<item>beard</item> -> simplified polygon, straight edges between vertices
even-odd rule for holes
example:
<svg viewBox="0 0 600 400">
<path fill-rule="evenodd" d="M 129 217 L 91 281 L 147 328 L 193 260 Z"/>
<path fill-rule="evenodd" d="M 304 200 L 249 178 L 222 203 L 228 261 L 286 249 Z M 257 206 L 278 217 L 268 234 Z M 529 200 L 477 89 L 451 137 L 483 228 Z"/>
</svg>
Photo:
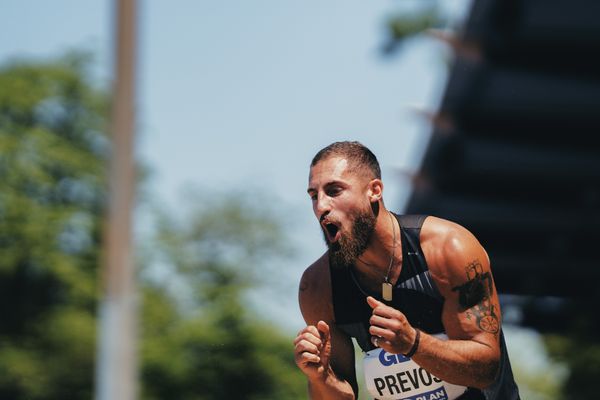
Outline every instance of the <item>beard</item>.
<svg viewBox="0 0 600 400">
<path fill-rule="evenodd" d="M 330 243 L 324 231 L 324 238 L 329 250 L 329 257 L 330 265 L 335 268 L 342 268 L 354 264 L 358 257 L 363 254 L 370 244 L 371 238 L 374 231 L 376 220 L 374 213 L 370 210 L 359 211 L 355 214 L 349 234 L 342 234 L 338 242 Z"/>
</svg>

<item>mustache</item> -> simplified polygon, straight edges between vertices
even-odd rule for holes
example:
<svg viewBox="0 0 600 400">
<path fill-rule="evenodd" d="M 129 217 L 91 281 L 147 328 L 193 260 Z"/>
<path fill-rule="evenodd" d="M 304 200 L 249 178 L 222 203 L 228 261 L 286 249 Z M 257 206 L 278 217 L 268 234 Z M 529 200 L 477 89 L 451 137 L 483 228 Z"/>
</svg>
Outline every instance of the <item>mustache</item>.
<svg viewBox="0 0 600 400">
<path fill-rule="evenodd" d="M 325 214 L 323 214 L 319 219 L 319 223 L 322 224 L 324 223 L 322 222 L 336 223 L 338 223 L 329 217 L 331 216 L 327 213 Z"/>
</svg>

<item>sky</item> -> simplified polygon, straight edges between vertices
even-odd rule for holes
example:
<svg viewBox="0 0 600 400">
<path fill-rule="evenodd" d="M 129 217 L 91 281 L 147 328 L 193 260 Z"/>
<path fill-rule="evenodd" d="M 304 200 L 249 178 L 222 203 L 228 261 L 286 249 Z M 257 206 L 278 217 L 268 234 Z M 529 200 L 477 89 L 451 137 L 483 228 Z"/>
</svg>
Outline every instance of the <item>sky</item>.
<svg viewBox="0 0 600 400">
<path fill-rule="evenodd" d="M 176 210 L 186 199 L 186 191 L 192 188 L 226 190 L 250 189 L 269 195 L 275 206 L 286 209 L 292 223 L 286 225 L 299 256 L 284 267 L 289 286 L 295 288 L 305 267 L 321 255 L 325 247 L 306 192 L 309 162 L 319 149 L 337 140 L 357 140 L 368 146 L 380 160 L 385 187 L 384 196 L 388 208 L 400 212 L 410 191 L 409 174 L 417 170 L 431 129 L 419 110 L 434 112 L 443 92 L 451 50 L 431 37 L 422 34 L 405 43 L 397 54 L 385 58 L 380 50 L 386 41 L 386 19 L 428 3 L 423 0 L 318 0 L 292 1 L 278 0 L 180 1 L 139 1 L 136 155 L 151 171 L 147 192 L 151 193 L 154 203 Z M 97 57 L 93 73 L 99 82 L 109 83 L 112 72 L 114 27 L 112 2 L 67 0 L 42 1 L 26 0 L 5 0 L 0 13 L 0 63 L 16 58 L 52 58 L 72 49 L 87 49 Z M 295 330 L 303 325 L 295 294 L 273 303 L 266 314 Z M 468 9 L 470 0 L 442 0 L 437 2 L 453 24 L 445 29 L 458 25 Z"/>
</svg>

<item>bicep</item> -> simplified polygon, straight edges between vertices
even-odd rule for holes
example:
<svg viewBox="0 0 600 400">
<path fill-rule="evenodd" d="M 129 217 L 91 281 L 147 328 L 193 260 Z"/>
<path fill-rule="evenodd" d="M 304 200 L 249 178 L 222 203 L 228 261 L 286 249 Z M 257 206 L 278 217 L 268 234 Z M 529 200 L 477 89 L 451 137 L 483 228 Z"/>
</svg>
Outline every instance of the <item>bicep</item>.
<svg viewBox="0 0 600 400">
<path fill-rule="evenodd" d="M 465 234 L 449 246 L 446 257 L 448 273 L 444 292 L 445 302 L 443 312 L 443 320 L 450 337 L 474 340 L 498 350 L 499 336 L 501 320 L 501 313 L 497 294 L 487 254 L 477 240 L 469 234 Z"/>
<path fill-rule="evenodd" d="M 485 269 L 479 259 L 474 259 L 465 266 L 464 278 L 461 282 L 451 287 L 446 297 L 443 314 L 444 321 L 447 326 L 455 335 L 465 339 L 479 339 L 489 343 L 492 338 L 497 339 L 499 334 L 501 315 L 498 298 L 492 276 L 490 271 Z"/>
</svg>

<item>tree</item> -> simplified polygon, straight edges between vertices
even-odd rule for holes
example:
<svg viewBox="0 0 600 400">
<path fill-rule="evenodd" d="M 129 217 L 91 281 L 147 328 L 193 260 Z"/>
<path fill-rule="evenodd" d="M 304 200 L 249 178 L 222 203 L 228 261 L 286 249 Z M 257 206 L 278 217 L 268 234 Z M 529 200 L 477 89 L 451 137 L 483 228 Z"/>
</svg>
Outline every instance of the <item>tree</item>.
<svg viewBox="0 0 600 400">
<path fill-rule="evenodd" d="M 81 54 L 71 54 L 59 60 L 36 63 L 23 62 L 6 65 L 0 69 L 0 255 L 0 398 L 23 399 L 74 399 L 91 397 L 95 327 L 96 285 L 101 218 L 105 194 L 106 116 L 107 103 L 105 94 L 90 85 L 87 73 L 90 58 Z"/>
<path fill-rule="evenodd" d="M 283 255 L 288 254 L 282 226 L 273 209 L 266 210 L 252 193 L 213 194 L 192 197 L 196 207 L 186 215 L 182 222 L 162 216 L 158 224 L 158 242 L 154 247 L 158 250 L 163 268 L 170 268 L 168 282 L 147 277 L 144 299 L 142 365 L 144 398 L 159 399 L 170 397 L 176 389 L 181 399 L 283 399 L 306 398 L 305 380 L 294 364 L 291 339 L 266 322 L 248 306 L 245 292 L 277 272 L 268 268 L 269 260 L 281 260 Z"/>
<path fill-rule="evenodd" d="M 412 12 L 401 12 L 394 15 L 386 21 L 385 26 L 387 33 L 386 41 L 382 47 L 382 52 L 385 56 L 389 56 L 398 52 L 401 48 L 404 42 L 432 28 L 437 28 L 447 23 L 447 19 L 440 10 L 439 1 L 428 1 L 422 3 L 417 9 Z"/>
<path fill-rule="evenodd" d="M 0 399 L 90 399 L 93 391 L 98 271 L 100 263 L 101 229 L 106 194 L 107 126 L 107 96 L 92 85 L 87 72 L 91 58 L 80 54 L 72 54 L 54 61 L 13 63 L 0 69 Z M 217 399 L 230 398 L 253 399 L 292 399 L 305 397 L 305 380 L 293 362 L 292 339 L 264 321 L 258 312 L 252 311 L 245 292 L 276 272 L 268 266 L 288 253 L 281 221 L 271 206 L 267 211 L 252 192 L 244 193 L 213 193 L 205 197 L 194 197 L 198 206 L 190 211 L 184 222 L 176 221 L 167 210 L 159 215 L 152 245 L 159 256 L 158 263 L 142 264 L 140 269 L 141 315 L 141 376 L 142 396 L 149 399 Z"/>
</svg>

